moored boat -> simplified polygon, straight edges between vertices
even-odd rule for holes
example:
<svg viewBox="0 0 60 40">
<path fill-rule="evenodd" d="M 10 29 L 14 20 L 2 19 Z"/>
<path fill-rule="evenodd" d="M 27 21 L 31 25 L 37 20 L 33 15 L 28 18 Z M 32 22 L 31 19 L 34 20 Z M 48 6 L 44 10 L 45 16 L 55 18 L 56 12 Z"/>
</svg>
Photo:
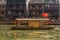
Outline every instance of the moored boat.
<svg viewBox="0 0 60 40">
<path fill-rule="evenodd" d="M 54 29 L 56 27 L 51 27 L 47 24 L 45 23 L 49 22 L 50 19 L 46 18 L 39 18 L 41 19 L 37 18 L 17 18 L 16 21 L 16 27 L 11 28 L 14 30 L 14 29 L 17 30 L 31 30 L 29 29 L 33 30 L 37 29 L 38 30 L 42 29 L 40 30 L 45 30 Z"/>
</svg>

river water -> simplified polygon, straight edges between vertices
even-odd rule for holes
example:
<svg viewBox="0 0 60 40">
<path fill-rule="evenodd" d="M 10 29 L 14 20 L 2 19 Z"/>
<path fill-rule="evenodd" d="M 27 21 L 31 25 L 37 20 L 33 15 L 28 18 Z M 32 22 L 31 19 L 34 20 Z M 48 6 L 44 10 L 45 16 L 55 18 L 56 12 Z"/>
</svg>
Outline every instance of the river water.
<svg viewBox="0 0 60 40">
<path fill-rule="evenodd" d="M 60 28 L 57 27 L 55 30 L 8 30 L 5 28 L 6 29 L 2 28 L 0 28 L 4 30 L 0 30 L 0 40 L 60 40 Z"/>
</svg>

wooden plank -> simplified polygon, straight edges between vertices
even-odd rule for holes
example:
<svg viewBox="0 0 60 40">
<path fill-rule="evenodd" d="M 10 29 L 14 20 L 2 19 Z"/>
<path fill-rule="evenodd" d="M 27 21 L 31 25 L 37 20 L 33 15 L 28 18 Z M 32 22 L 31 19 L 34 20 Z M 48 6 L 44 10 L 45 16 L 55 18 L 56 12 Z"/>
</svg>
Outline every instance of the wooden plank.
<svg viewBox="0 0 60 40">
<path fill-rule="evenodd" d="M 16 18 L 16 20 L 50 20 L 47 18 Z"/>
</svg>

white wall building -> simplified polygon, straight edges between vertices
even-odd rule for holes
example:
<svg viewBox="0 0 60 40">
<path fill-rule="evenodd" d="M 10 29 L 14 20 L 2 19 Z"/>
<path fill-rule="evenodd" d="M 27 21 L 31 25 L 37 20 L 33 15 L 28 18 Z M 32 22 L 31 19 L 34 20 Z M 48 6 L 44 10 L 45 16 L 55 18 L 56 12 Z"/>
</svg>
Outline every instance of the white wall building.
<svg viewBox="0 0 60 40">
<path fill-rule="evenodd" d="M 6 0 L 0 0 L 0 4 L 6 4 Z"/>
</svg>

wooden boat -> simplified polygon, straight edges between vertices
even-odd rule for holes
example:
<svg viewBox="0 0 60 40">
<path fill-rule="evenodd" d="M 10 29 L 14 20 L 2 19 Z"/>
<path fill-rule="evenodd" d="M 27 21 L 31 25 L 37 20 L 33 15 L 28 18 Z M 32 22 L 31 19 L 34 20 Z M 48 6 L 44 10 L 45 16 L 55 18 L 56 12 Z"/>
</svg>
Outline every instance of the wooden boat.
<svg viewBox="0 0 60 40">
<path fill-rule="evenodd" d="M 14 29 L 21 30 L 31 30 L 29 29 L 34 30 L 35 29 L 40 30 L 38 29 L 45 30 L 50 29 L 54 29 L 54 27 L 50 27 L 50 26 L 46 24 L 49 20 L 48 18 L 39 18 L 41 19 L 37 18 L 17 18 L 16 21 L 16 27 L 12 28 L 14 31 Z"/>
</svg>

